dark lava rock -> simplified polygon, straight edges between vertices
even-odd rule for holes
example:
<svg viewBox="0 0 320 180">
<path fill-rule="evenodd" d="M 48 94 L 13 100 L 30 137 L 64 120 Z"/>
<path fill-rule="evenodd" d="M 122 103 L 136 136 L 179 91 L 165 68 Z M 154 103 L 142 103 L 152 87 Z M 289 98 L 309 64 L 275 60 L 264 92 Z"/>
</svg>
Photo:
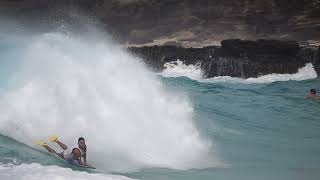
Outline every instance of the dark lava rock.
<svg viewBox="0 0 320 180">
<path fill-rule="evenodd" d="M 202 47 L 206 45 L 226 39 L 243 38 L 251 40 L 264 39 L 296 40 L 300 43 L 312 40 L 320 41 L 320 0 L 314 0 L 205 0 L 92 0 L 0 0 L 0 18 L 7 17 L 15 18 L 23 22 L 29 21 L 34 27 L 38 23 L 43 23 L 45 27 L 49 24 L 70 23 L 74 23 L 73 16 L 78 12 L 82 12 L 79 14 L 86 14 L 97 19 L 105 25 L 106 29 L 113 34 L 115 38 L 124 44 L 139 45 L 143 45 L 148 42 L 160 39 L 170 39 L 174 37 L 176 41 L 187 47 Z M 188 41 L 185 41 L 185 34 L 188 34 Z M 165 41 L 158 41 L 160 46 Z"/>
<path fill-rule="evenodd" d="M 130 47 L 128 50 L 139 57 L 143 59 L 145 63 L 155 71 L 158 72 L 163 70 L 164 69 L 164 65 L 165 63 L 179 60 L 183 62 L 187 65 L 192 64 L 197 64 L 198 62 L 202 62 L 206 59 L 210 58 L 214 53 L 214 47 L 194 48 L 187 48 L 172 46 L 152 46 L 148 47 Z"/>
<path fill-rule="evenodd" d="M 297 55 L 300 49 L 299 44 L 295 41 L 289 41 L 269 40 L 265 40 L 261 39 L 256 41 L 252 41 L 236 39 L 233 39 L 229 40 L 225 40 L 221 42 L 222 46 L 223 55 L 229 57 L 227 56 L 238 57 L 243 57 L 245 56 L 257 59 L 260 59 L 257 57 L 265 57 L 272 56 L 289 58 L 294 57 Z M 271 58 L 267 60 L 270 62 Z"/>
<path fill-rule="evenodd" d="M 315 66 L 315 70 L 316 70 L 318 75 L 320 75 L 320 47 L 319 45 L 317 52 L 316 53 L 314 65 Z"/>
<path fill-rule="evenodd" d="M 320 50 L 315 48 L 307 47 L 299 47 L 298 42 L 290 41 L 264 40 L 253 41 L 234 39 L 222 41 L 222 47 L 213 46 L 201 48 L 187 48 L 171 46 L 164 46 L 142 47 L 141 48 L 133 47 L 129 48 L 130 51 L 143 59 L 149 67 L 156 71 L 162 71 L 165 63 L 179 60 L 183 62 L 187 65 L 201 63 L 204 78 L 209 78 L 217 76 L 227 76 L 247 78 L 252 77 L 256 77 L 273 73 L 277 73 L 281 74 L 288 73 L 292 74 L 297 72 L 299 68 L 303 67 L 306 63 L 310 62 L 314 64 L 317 72 L 320 73 L 319 69 L 320 61 Z"/>
</svg>

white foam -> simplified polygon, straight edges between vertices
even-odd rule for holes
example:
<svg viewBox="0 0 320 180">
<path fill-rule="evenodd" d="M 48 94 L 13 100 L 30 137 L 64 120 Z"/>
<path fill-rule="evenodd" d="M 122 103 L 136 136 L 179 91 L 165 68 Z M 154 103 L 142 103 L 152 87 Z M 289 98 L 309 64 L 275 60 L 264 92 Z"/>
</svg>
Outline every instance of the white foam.
<svg viewBox="0 0 320 180">
<path fill-rule="evenodd" d="M 145 67 L 127 53 L 105 42 L 90 42 L 81 38 L 70 37 L 57 33 L 50 33 L 33 38 L 25 52 L 22 64 L 17 64 L 20 68 L 16 73 L 9 90 L 1 93 L 0 100 L 0 133 L 34 147 L 34 141 L 45 138 L 56 133 L 64 143 L 74 145 L 80 136 L 86 137 L 88 148 L 88 160 L 100 170 L 126 172 L 146 167 L 159 167 L 179 169 L 202 168 L 219 165 L 212 147 L 212 142 L 201 137 L 193 122 L 193 109 L 187 98 L 167 91 L 153 73 L 147 71 Z"/>
<path fill-rule="evenodd" d="M 227 76 L 221 76 L 208 79 L 204 79 L 200 81 L 202 82 L 213 83 L 217 82 L 234 83 L 248 83 L 246 84 L 255 83 L 270 83 L 278 81 L 291 81 L 289 80 L 299 81 L 317 78 L 317 74 L 312 64 L 313 63 L 307 63 L 304 67 L 300 68 L 297 73 L 293 74 L 272 74 L 261 76 L 257 78 L 251 78 L 245 79 Z"/>
<path fill-rule="evenodd" d="M 164 64 L 165 69 L 161 73 L 162 76 L 167 77 L 187 77 L 194 80 L 200 80 L 202 77 L 202 73 L 201 69 L 200 64 L 192 65 L 193 64 L 187 65 L 185 65 L 182 61 L 178 60 L 177 61 L 169 62 Z"/>
<path fill-rule="evenodd" d="M 219 82 L 230 83 L 248 83 L 246 84 L 255 83 L 271 83 L 277 81 L 287 81 L 292 80 L 299 81 L 317 78 L 317 74 L 312 64 L 313 63 L 308 63 L 303 67 L 299 69 L 297 73 L 293 74 L 275 74 L 275 73 L 258 77 L 259 78 L 251 78 L 245 79 L 236 77 L 224 76 L 219 76 L 207 79 L 202 79 L 202 75 L 203 75 L 200 64 L 192 65 L 185 65 L 182 61 L 178 60 L 177 61 L 169 62 L 164 65 L 165 69 L 160 74 L 165 77 L 185 77 L 202 82 L 209 83 L 215 83 Z"/>
<path fill-rule="evenodd" d="M 0 164 L 0 179 L 3 180 L 42 180 L 46 179 L 55 180 L 131 180 L 131 179 L 123 176 L 117 175 L 109 175 L 97 173 L 91 173 L 80 171 L 74 171 L 68 168 L 63 168 L 56 166 L 43 166 L 39 164 L 34 163 L 32 164 L 22 164 L 17 166 L 8 164 L 4 165 L 5 164 Z"/>
</svg>

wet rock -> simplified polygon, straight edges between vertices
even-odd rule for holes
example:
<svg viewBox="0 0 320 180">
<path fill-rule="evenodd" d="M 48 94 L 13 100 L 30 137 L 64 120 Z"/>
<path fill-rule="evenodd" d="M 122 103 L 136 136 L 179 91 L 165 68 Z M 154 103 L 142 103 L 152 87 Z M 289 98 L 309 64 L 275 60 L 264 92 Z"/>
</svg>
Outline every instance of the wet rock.
<svg viewBox="0 0 320 180">
<path fill-rule="evenodd" d="M 312 40 L 320 41 L 320 0 L 230 0 L 226 1 L 216 0 L 118 0 L 0 0 L 0 17 L 15 17 L 24 22 L 28 19 L 34 24 L 41 22 L 45 25 L 51 24 L 54 21 L 74 23 L 73 19 L 68 21 L 68 15 L 74 16 L 78 11 L 82 14 L 86 14 L 97 19 L 104 24 L 107 30 L 113 34 L 116 39 L 125 44 L 136 45 L 147 45 L 151 40 L 159 43 L 155 45 L 163 45 L 159 39 L 174 39 L 185 47 L 200 47 L 212 45 L 225 39 L 232 39 L 237 38 L 253 40 L 260 39 L 270 39 L 293 40 L 299 41 L 299 44 Z M 183 31 L 195 33 L 196 37 L 190 38 L 186 41 L 184 36 L 178 37 L 176 35 Z"/>
<path fill-rule="evenodd" d="M 319 45 L 317 52 L 316 53 L 314 65 L 315 65 L 315 69 L 319 77 L 320 75 L 320 47 Z"/>
<path fill-rule="evenodd" d="M 213 55 L 214 47 L 196 48 L 186 48 L 174 46 L 151 46 L 149 47 L 132 47 L 128 48 L 129 51 L 134 54 L 143 59 L 146 64 L 153 70 L 157 72 L 161 71 L 164 69 L 164 65 L 165 63 L 179 60 L 183 62 L 187 65 L 192 64 L 196 64 L 199 62 L 201 62 L 210 57 L 210 55 Z"/>
<path fill-rule="evenodd" d="M 320 50 L 310 47 L 299 47 L 298 42 L 290 41 L 262 40 L 253 41 L 234 39 L 222 41 L 222 47 L 212 46 L 201 48 L 187 48 L 171 46 L 157 46 L 136 48 L 129 48 L 130 51 L 145 60 L 146 64 L 154 70 L 159 71 L 163 70 L 165 63 L 179 60 L 183 62 L 187 65 L 200 63 L 203 73 L 204 78 L 209 78 L 217 76 L 227 76 L 247 78 L 252 77 L 256 77 L 273 73 L 285 74 L 286 73 L 295 73 L 308 62 L 313 62 L 319 74 L 319 54 Z"/>
</svg>

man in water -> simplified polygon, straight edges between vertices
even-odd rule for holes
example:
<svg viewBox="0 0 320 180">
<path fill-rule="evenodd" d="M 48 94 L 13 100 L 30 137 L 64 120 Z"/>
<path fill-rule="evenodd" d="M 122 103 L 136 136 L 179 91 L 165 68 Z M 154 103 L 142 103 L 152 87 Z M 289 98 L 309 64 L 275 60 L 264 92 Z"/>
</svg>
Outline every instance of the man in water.
<svg viewBox="0 0 320 180">
<path fill-rule="evenodd" d="M 315 99 L 320 100 L 320 96 L 316 95 L 316 90 L 315 89 L 311 89 L 309 92 L 309 93 L 306 98 L 311 99 Z"/>
<path fill-rule="evenodd" d="M 42 143 L 41 145 L 49 151 L 47 152 L 53 153 L 64 159 L 71 164 L 85 166 L 89 166 L 86 161 L 86 154 L 87 148 L 85 143 L 85 139 L 82 137 L 81 136 L 78 140 L 78 144 L 75 146 L 71 148 L 69 148 L 63 143 L 59 141 L 57 137 L 53 137 L 55 138 L 51 138 L 50 141 L 55 142 L 64 150 L 60 153 L 58 153 L 46 143 Z M 83 158 L 83 161 L 80 159 Z"/>
</svg>

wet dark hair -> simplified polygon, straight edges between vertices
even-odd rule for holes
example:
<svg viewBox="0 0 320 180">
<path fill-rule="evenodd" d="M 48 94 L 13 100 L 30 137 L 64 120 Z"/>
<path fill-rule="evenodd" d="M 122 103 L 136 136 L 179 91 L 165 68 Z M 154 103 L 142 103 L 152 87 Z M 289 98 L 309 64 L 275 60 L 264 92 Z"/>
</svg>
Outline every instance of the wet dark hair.
<svg viewBox="0 0 320 180">
<path fill-rule="evenodd" d="M 81 140 L 86 140 L 82 137 L 79 137 L 78 140 L 79 143 Z"/>
<path fill-rule="evenodd" d="M 310 89 L 310 93 L 316 94 L 316 89 Z"/>
<path fill-rule="evenodd" d="M 71 154 L 75 157 L 75 152 L 77 149 L 80 154 L 81 157 L 81 152 L 79 148 L 73 148 Z M 77 157 L 75 158 L 79 159 L 79 157 Z"/>
<path fill-rule="evenodd" d="M 73 148 L 71 153 L 74 154 L 74 151 L 77 150 L 80 152 L 81 152 L 79 148 Z"/>
</svg>

